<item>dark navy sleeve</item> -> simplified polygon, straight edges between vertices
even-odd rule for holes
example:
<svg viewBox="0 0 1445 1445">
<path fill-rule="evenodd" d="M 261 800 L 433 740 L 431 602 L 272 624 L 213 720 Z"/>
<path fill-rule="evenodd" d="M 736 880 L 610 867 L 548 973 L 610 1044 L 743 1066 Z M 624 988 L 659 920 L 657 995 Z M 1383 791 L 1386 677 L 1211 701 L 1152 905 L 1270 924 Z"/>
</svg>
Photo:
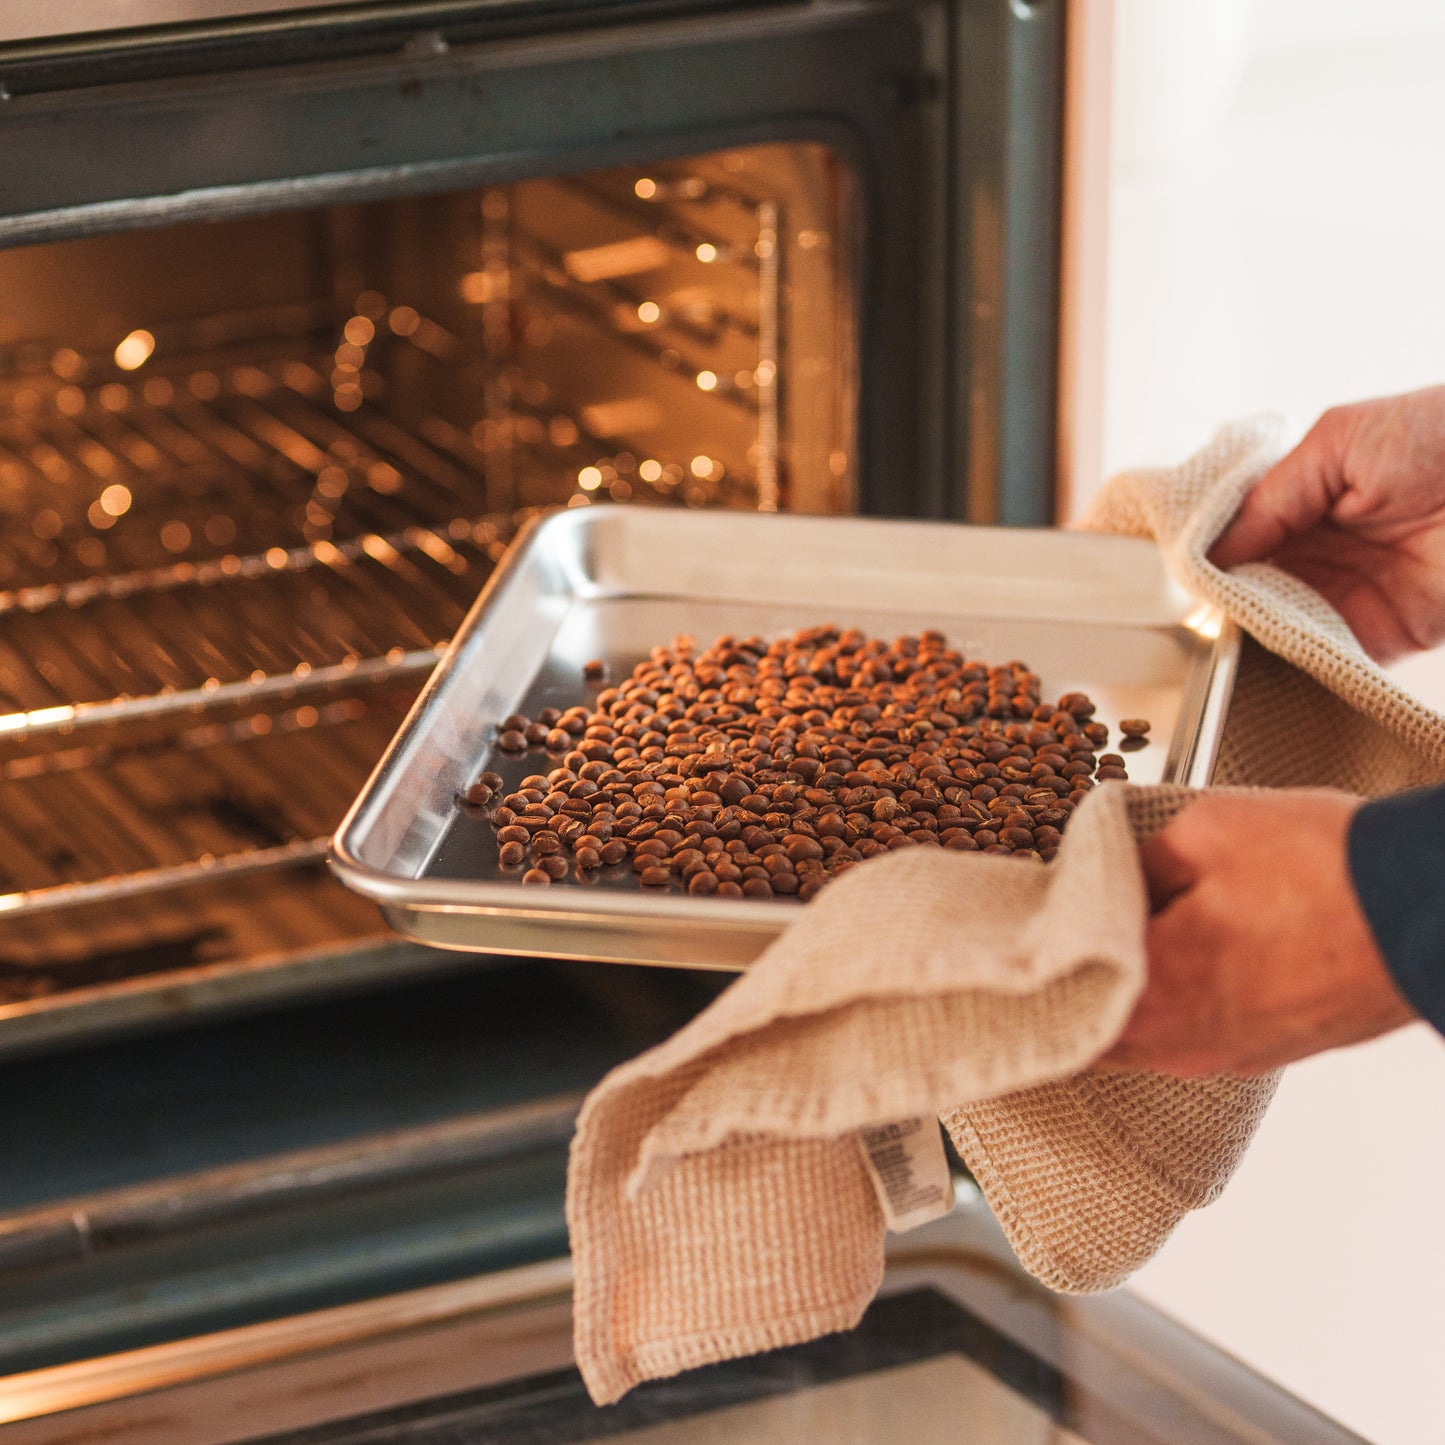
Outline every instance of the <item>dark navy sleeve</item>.
<svg viewBox="0 0 1445 1445">
<path fill-rule="evenodd" d="M 1445 786 L 1392 796 L 1365 804 L 1355 815 L 1348 835 L 1348 861 L 1357 896 L 1382 954 L 1403 997 L 1440 1032 L 1445 1034 Z"/>
</svg>

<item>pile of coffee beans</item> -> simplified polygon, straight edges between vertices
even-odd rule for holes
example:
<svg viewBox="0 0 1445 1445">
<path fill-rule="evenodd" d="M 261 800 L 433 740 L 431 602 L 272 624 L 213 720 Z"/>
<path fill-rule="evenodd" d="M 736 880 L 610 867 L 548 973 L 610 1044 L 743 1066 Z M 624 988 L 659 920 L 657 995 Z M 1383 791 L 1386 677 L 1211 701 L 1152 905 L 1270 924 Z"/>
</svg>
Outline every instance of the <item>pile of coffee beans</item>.
<svg viewBox="0 0 1445 1445">
<path fill-rule="evenodd" d="M 885 641 L 824 624 L 775 641 L 723 635 L 703 649 L 685 635 L 657 648 L 619 685 L 601 687 L 593 704 L 505 718 L 496 743 L 503 753 L 547 752 L 550 765 L 507 793 L 500 773 L 488 770 L 458 801 L 495 827 L 502 867 L 539 886 L 567 878 L 594 881 L 600 870 L 630 868 L 645 889 L 682 889 L 699 896 L 809 899 L 832 877 L 883 851 L 919 845 L 1050 860 L 1071 813 L 1097 781 L 1127 778 L 1123 756 L 1102 752 L 1110 733 L 1082 692 L 1043 702 L 1040 680 L 1022 661 L 993 665 L 965 658 L 936 630 Z M 1130 732 L 1142 739 L 1149 722 L 1131 718 Z M 600 664 L 588 663 L 588 679 L 601 682 Z"/>
</svg>

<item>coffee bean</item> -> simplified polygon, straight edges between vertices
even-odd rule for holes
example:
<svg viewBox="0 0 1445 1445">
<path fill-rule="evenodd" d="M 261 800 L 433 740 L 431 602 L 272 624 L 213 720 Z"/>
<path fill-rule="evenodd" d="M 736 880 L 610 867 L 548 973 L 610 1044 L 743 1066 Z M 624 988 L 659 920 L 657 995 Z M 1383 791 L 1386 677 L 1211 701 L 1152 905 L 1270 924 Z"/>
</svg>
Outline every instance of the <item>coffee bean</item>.
<svg viewBox="0 0 1445 1445">
<path fill-rule="evenodd" d="M 580 880 L 628 860 L 648 888 L 662 889 L 678 878 L 689 891 L 727 897 L 814 896 L 830 879 L 878 853 L 919 846 L 1052 857 L 1071 811 L 1095 783 L 1125 777 L 1122 754 L 1142 735 L 1124 726 L 1120 752 L 1097 757 L 1109 733 L 1082 692 L 1044 701 L 1040 678 L 1021 660 L 992 664 L 964 658 L 936 631 L 884 641 L 823 624 L 776 639 L 721 637 L 707 648 L 680 637 L 657 647 L 623 679 L 596 692 L 594 704 L 506 717 L 497 744 L 501 752 L 546 751 L 548 770 L 528 776 L 508 794 L 497 771 L 484 772 L 457 800 L 496 828 L 501 856 L 534 884 L 574 871 Z M 607 669 L 596 659 L 583 669 L 588 682 L 601 682 Z"/>
<path fill-rule="evenodd" d="M 1151 730 L 1151 724 L 1149 720 L 1141 718 L 1122 719 L 1119 724 L 1120 732 L 1126 737 L 1135 738 L 1144 736 Z"/>
</svg>

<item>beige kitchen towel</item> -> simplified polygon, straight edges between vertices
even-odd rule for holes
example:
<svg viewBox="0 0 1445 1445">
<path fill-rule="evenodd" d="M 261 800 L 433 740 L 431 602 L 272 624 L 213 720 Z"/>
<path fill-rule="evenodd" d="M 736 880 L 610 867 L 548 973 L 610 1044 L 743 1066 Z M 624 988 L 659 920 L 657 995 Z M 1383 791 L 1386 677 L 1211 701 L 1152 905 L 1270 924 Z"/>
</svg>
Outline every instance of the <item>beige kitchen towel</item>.
<svg viewBox="0 0 1445 1445">
<path fill-rule="evenodd" d="M 888 1180 L 876 1183 L 861 1142 L 880 1125 L 922 1141 L 940 1116 L 1026 1267 L 1055 1290 L 1087 1291 L 1115 1286 L 1156 1251 L 1184 1213 L 1216 1198 L 1253 1134 L 1276 1078 L 1179 1080 L 1143 1073 L 1083 1072 L 1119 1033 L 1143 984 L 1146 901 L 1134 844 L 1190 800 L 1186 790 L 1103 784 L 1074 815 L 1057 858 L 1047 868 L 1000 857 L 919 849 L 891 852 L 834 880 L 740 980 L 671 1040 L 613 1071 L 588 1098 L 579 1119 L 568 1179 L 577 1359 L 594 1400 L 612 1401 L 642 1380 L 848 1328 L 861 1316 L 881 1280 Z M 1370 663 L 1335 613 L 1314 594 L 1266 565 L 1220 574 L 1204 553 L 1278 450 L 1273 427 L 1254 423 L 1229 428 L 1182 468 L 1116 479 L 1089 518 L 1093 527 L 1157 537 L 1176 579 L 1238 620 L 1256 641 L 1247 643 L 1218 775 L 1235 785 L 1335 785 L 1371 795 L 1445 777 L 1445 720 L 1413 700 Z"/>
</svg>

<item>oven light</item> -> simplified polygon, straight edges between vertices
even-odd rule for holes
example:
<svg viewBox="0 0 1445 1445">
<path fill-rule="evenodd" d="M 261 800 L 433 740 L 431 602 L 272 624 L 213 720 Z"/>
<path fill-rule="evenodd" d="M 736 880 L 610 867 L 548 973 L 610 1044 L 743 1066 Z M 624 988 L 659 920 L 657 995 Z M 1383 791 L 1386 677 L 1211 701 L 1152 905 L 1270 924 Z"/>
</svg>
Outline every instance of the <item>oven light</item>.
<svg viewBox="0 0 1445 1445">
<path fill-rule="evenodd" d="M 702 263 L 711 263 L 717 260 L 719 255 L 718 248 L 711 243 L 704 242 L 697 246 L 695 252 L 696 258 Z"/>
<path fill-rule="evenodd" d="M 717 389 L 719 382 L 717 375 L 713 371 L 705 370 L 698 373 L 695 379 L 697 387 L 704 392 L 711 392 Z"/>
<path fill-rule="evenodd" d="M 658 193 L 658 184 L 650 178 L 639 178 L 634 185 L 634 192 L 640 199 L 649 200 L 655 198 Z"/>
<path fill-rule="evenodd" d="M 690 464 L 691 474 L 700 479 L 708 479 L 712 476 L 715 464 L 712 458 L 705 455 L 700 454 L 693 457 Z"/>
<path fill-rule="evenodd" d="M 113 518 L 118 518 L 128 511 L 132 503 L 132 494 L 128 488 L 120 484 L 112 484 L 103 489 L 98 500 L 98 504 L 104 513 Z"/>
<path fill-rule="evenodd" d="M 595 466 L 589 466 L 581 469 L 577 476 L 578 485 L 585 490 L 590 491 L 598 489 L 604 479 L 601 470 Z"/>
<path fill-rule="evenodd" d="M 654 324 L 660 320 L 662 312 L 660 306 L 655 301 L 644 301 L 637 306 L 636 313 L 639 320 L 648 325 Z"/>
<path fill-rule="evenodd" d="M 354 314 L 345 324 L 343 332 L 346 342 L 359 348 L 365 347 L 371 343 L 375 335 L 375 325 L 368 317 Z"/>
<path fill-rule="evenodd" d="M 155 349 L 155 338 L 151 333 L 143 329 L 137 329 L 128 334 L 115 348 L 114 357 L 116 365 L 125 370 L 132 371 L 137 369 L 149 359 Z"/>
<path fill-rule="evenodd" d="M 644 459 L 638 467 L 638 475 L 645 481 L 655 483 L 661 479 L 663 472 L 662 464 L 654 459 Z"/>
</svg>

